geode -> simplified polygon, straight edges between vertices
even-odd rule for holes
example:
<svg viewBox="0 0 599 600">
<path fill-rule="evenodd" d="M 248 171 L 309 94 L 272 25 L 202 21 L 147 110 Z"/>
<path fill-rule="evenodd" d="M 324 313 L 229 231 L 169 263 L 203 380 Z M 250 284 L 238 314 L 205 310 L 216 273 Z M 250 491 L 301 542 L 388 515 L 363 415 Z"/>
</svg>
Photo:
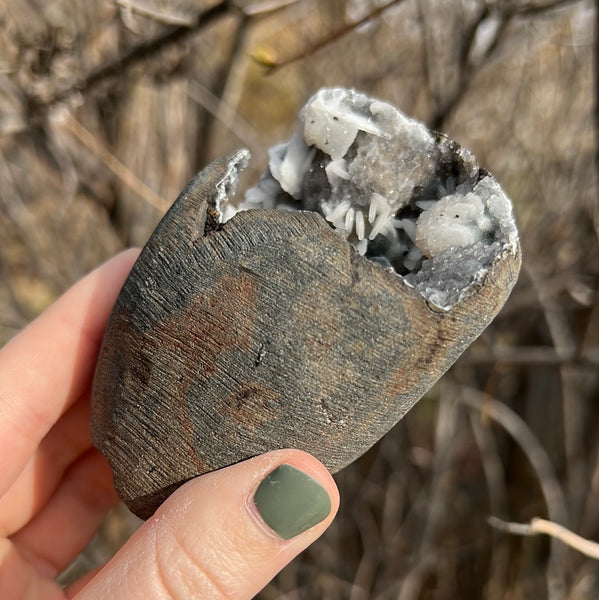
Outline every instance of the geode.
<svg viewBox="0 0 599 600">
<path fill-rule="evenodd" d="M 189 183 L 152 234 L 121 291 L 105 333 L 92 389 L 92 434 L 95 443 L 110 462 L 118 494 L 133 512 L 146 519 L 172 491 L 189 479 L 272 449 L 292 447 L 310 451 L 334 472 L 349 464 L 374 444 L 415 404 L 494 318 L 511 292 L 520 267 L 520 249 L 510 201 L 490 174 L 459 144 L 407 117 L 388 104 L 350 89 L 322 89 L 304 106 L 291 139 L 270 151 L 267 171 L 236 207 L 232 202 L 240 170 L 246 166 L 250 154 L 244 149 L 213 162 Z"/>
</svg>

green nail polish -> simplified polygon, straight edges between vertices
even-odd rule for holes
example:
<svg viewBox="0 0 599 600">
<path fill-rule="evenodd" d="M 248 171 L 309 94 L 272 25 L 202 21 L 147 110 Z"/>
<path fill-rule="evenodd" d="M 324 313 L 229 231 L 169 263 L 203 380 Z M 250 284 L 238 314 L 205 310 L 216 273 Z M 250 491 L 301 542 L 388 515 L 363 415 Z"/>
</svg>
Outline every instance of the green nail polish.
<svg viewBox="0 0 599 600">
<path fill-rule="evenodd" d="M 280 537 L 284 539 L 291 539 L 325 519 L 331 511 L 331 502 L 329 496 L 325 490 L 317 481 L 290 465 L 283 464 L 268 474 L 258 487 L 254 496 L 254 502 L 264 522 Z"/>
</svg>

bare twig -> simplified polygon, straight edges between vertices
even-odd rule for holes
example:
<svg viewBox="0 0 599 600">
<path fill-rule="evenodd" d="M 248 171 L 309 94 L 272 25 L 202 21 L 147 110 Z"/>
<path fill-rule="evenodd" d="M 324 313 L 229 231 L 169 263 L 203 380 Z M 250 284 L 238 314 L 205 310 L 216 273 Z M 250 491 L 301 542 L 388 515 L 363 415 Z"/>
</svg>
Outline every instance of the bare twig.
<svg viewBox="0 0 599 600">
<path fill-rule="evenodd" d="M 475 389 L 467 387 L 461 387 L 455 391 L 459 402 L 480 411 L 507 431 L 520 447 L 530 462 L 538 478 L 551 520 L 561 522 L 568 522 L 568 513 L 566 500 L 548 455 L 526 423 L 508 406 Z"/>
<path fill-rule="evenodd" d="M 194 26 L 196 20 L 193 16 L 171 12 L 159 11 L 148 6 L 144 2 L 140 2 L 133 0 L 114 0 L 116 4 L 125 9 L 163 24 L 190 28 Z"/>
<path fill-rule="evenodd" d="M 91 152 L 118 178 L 137 195 L 153 207 L 162 212 L 168 207 L 169 203 L 145 184 L 125 165 L 116 157 L 87 129 L 65 108 L 53 119 L 57 124 L 61 125 L 84 146 Z"/>
<path fill-rule="evenodd" d="M 470 422 L 473 434 L 480 453 L 481 463 L 484 472 L 491 512 L 498 514 L 506 514 L 508 510 L 508 495 L 505 471 L 500 456 L 495 437 L 491 427 L 482 420 L 480 415 L 472 412 L 470 416 Z M 509 549 L 499 535 L 493 535 L 492 550 L 487 587 L 487 599 L 492 600 L 503 598 L 503 586 L 509 571 Z"/>
<path fill-rule="evenodd" d="M 539 518 L 534 518 L 528 523 L 522 523 L 508 522 L 491 515 L 488 520 L 490 526 L 516 535 L 529 536 L 544 534 L 561 541 L 568 546 L 593 559 L 599 560 L 599 543 L 587 539 L 554 522 Z"/>
<path fill-rule="evenodd" d="M 423 499 L 422 504 L 427 507 L 423 523 L 418 525 L 421 535 L 418 547 L 413 550 L 414 561 L 411 566 L 408 574 L 402 583 L 398 596 L 398 600 L 414 600 L 420 597 L 427 578 L 437 567 L 438 551 L 434 543 L 435 536 L 439 529 L 449 504 L 448 496 L 451 486 L 447 483 L 452 474 L 448 466 L 453 457 L 457 441 L 458 424 L 456 406 L 453 402 L 448 401 L 439 403 L 439 410 L 436 421 L 434 465 L 429 495 Z"/>
<path fill-rule="evenodd" d="M 260 137 L 256 130 L 244 119 L 239 115 L 235 109 L 216 96 L 207 88 L 197 81 L 189 81 L 188 95 L 191 99 L 211 114 L 222 123 L 247 147 L 253 155 L 261 155 L 265 153 L 265 149 L 259 141 Z"/>
<path fill-rule="evenodd" d="M 21 240 L 23 247 L 27 249 L 31 262 L 38 273 L 42 274 L 44 279 L 48 282 L 54 292 L 58 293 L 62 291 L 67 284 L 59 265 L 47 258 L 46 239 L 42 233 L 35 216 L 28 207 L 22 196 L 17 182 L 1 147 L 0 148 L 0 180 L 2 184 L 0 188 L 0 210 L 11 220 L 15 233 Z M 30 319 L 30 315 L 23 309 L 22 313 Z"/>
<path fill-rule="evenodd" d="M 537 476 L 545 501 L 550 519 L 555 522 L 568 522 L 568 512 L 565 497 L 557 478 L 550 460 L 546 452 L 530 429 L 522 419 L 506 405 L 475 389 L 460 386 L 456 391 L 456 396 L 460 402 L 483 413 L 497 423 L 507 431 L 520 447 L 528 459 Z M 565 587 L 562 562 L 562 549 L 552 543 L 547 575 L 549 594 L 549 598 L 563 598 Z"/>
<path fill-rule="evenodd" d="M 476 38 L 477 29 L 487 17 L 487 10 L 483 9 L 464 37 L 460 51 L 459 79 L 460 83 L 456 86 L 454 94 L 449 98 L 435 98 L 435 111 L 431 118 L 430 125 L 432 129 L 441 131 L 445 129 L 445 124 L 448 118 L 457 107 L 468 91 L 476 73 L 482 68 L 501 44 L 513 16 L 512 12 L 502 12 L 499 17 L 499 23 L 494 32 L 493 38 L 484 52 L 474 64 L 471 59 L 472 48 Z"/>
<path fill-rule="evenodd" d="M 543 311 L 556 352 L 560 357 L 565 358 L 578 352 L 578 345 L 571 328 L 568 323 L 561 307 L 554 299 L 552 295 L 546 289 L 542 273 L 529 261 L 524 266 L 524 270 L 532 283 L 537 293 L 538 301 Z"/>
<path fill-rule="evenodd" d="M 199 166 L 207 163 L 209 158 L 208 148 L 214 131 L 215 119 L 227 118 L 231 119 L 234 113 L 233 108 L 227 112 L 221 100 L 231 79 L 235 72 L 234 68 L 244 45 L 248 28 L 249 18 L 243 14 L 236 24 L 236 29 L 230 44 L 227 55 L 219 71 L 211 90 L 205 90 L 216 100 L 217 108 L 216 112 L 209 110 L 198 131 L 196 145 L 195 164 Z M 248 136 L 258 140 L 258 136 L 248 134 Z M 202 95 L 207 100 L 206 93 Z M 248 126 L 242 130 L 247 131 Z"/>
<path fill-rule="evenodd" d="M 545 13 L 579 3 L 582 0 L 554 0 L 550 2 L 539 4 L 523 4 L 517 7 L 516 11 L 518 15 L 527 17 L 530 16 L 534 16 Z"/>
<path fill-rule="evenodd" d="M 583 442 L 586 419 L 586 400 L 580 389 L 580 378 L 574 366 L 563 363 L 560 367 L 560 377 L 561 381 L 565 448 L 567 463 L 568 490 L 570 505 L 573 509 L 573 514 L 581 514 L 587 487 L 587 477 L 586 460 Z M 538 293 L 538 300 L 543 312 L 556 353 L 565 363 L 568 357 L 580 355 L 580 344 L 562 308 L 545 289 L 543 276 L 529 260 L 524 269 Z"/>
<path fill-rule="evenodd" d="M 243 13 L 248 16 L 256 16 L 263 15 L 274 12 L 283 8 L 296 4 L 299 0 L 260 0 L 247 6 L 242 8 Z"/>
<path fill-rule="evenodd" d="M 401 3 L 404 0 L 392 0 L 386 4 L 377 8 L 358 21 L 345 25 L 339 29 L 327 35 L 327 37 L 315 43 L 303 51 L 279 62 L 275 62 L 263 65 L 268 67 L 268 73 L 272 73 L 277 70 L 288 65 L 307 58 L 351 32 L 375 18 L 379 16 L 389 8 L 394 5 Z"/>
<path fill-rule="evenodd" d="M 23 129 L 28 129 L 39 124 L 53 106 L 65 102 L 80 93 L 88 93 L 101 84 L 113 79 L 122 78 L 128 70 L 154 56 L 165 48 L 184 41 L 220 18 L 229 13 L 235 8 L 230 1 L 224 0 L 209 9 L 196 15 L 192 26 L 186 25 L 171 26 L 155 37 L 131 48 L 112 60 L 91 70 L 66 89 L 58 90 L 48 99 L 42 102 L 34 97 L 28 97 L 27 102 L 29 112 L 27 122 Z"/>
<path fill-rule="evenodd" d="M 558 353 L 554 347 L 546 346 L 522 346 L 518 347 L 470 348 L 460 360 L 465 364 L 497 364 L 524 366 L 558 366 L 564 364 L 573 364 L 593 366 L 599 366 L 599 357 L 592 354 L 581 356 L 577 352 L 571 351 Z"/>
<path fill-rule="evenodd" d="M 514 3 L 508 3 L 503 7 L 500 3 L 497 13 L 499 22 L 491 42 L 475 63 L 471 61 L 471 51 L 476 37 L 477 29 L 490 14 L 486 7 L 482 9 L 478 17 L 466 32 L 461 41 L 460 80 L 460 85 L 456 86 L 455 92 L 451 98 L 436 99 L 437 107 L 431 119 L 430 126 L 436 130 L 443 130 L 448 117 L 452 114 L 469 89 L 475 74 L 495 53 L 502 43 L 509 26 L 515 18 L 525 18 L 547 13 L 554 10 L 581 2 L 581 0 L 555 0 L 551 2 L 537 5 Z"/>
<path fill-rule="evenodd" d="M 352 584 L 352 590 L 349 596 L 350 600 L 360 600 L 369 598 L 373 584 L 376 579 L 377 566 L 376 553 L 372 551 L 381 546 L 380 531 L 372 512 L 365 503 L 361 503 L 359 511 L 356 511 L 356 522 L 359 532 L 362 544 L 365 549 L 355 574 Z"/>
<path fill-rule="evenodd" d="M 420 598 L 422 594 L 422 588 L 424 583 L 434 570 L 436 566 L 437 558 L 437 553 L 430 553 L 421 560 L 415 567 L 411 568 L 405 579 L 401 583 L 401 589 L 398 595 L 398 600 L 407 600 Z"/>
</svg>

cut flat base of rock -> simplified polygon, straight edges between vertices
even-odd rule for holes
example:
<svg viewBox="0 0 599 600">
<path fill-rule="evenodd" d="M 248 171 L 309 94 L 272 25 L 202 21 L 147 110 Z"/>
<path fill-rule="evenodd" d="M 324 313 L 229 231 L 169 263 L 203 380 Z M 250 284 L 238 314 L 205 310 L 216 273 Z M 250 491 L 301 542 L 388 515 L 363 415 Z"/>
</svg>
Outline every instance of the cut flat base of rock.
<svg viewBox="0 0 599 600">
<path fill-rule="evenodd" d="M 121 291 L 106 330 L 96 370 L 92 394 L 92 431 L 94 442 L 110 462 L 118 494 L 134 513 L 146 519 L 182 482 L 272 449 L 291 447 L 310 451 L 334 473 L 354 460 L 385 434 L 428 390 L 493 319 L 509 295 L 520 269 L 520 250 L 510 202 L 497 183 L 464 148 L 443 135 L 430 131 L 388 104 L 352 90 L 333 88 L 319 91 L 300 112 L 297 129 L 288 142 L 271 150 L 267 172 L 236 208 L 232 203 L 239 171 L 246 165 L 250 154 L 244 149 L 213 162 L 188 184 L 151 236 Z"/>
</svg>

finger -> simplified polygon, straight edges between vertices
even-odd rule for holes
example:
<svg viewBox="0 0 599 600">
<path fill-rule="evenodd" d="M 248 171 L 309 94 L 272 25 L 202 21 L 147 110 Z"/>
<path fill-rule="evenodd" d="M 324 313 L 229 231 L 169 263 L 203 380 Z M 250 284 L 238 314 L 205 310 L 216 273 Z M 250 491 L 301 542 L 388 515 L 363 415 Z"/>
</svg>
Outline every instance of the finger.
<svg viewBox="0 0 599 600">
<path fill-rule="evenodd" d="M 77 580 L 76 582 L 69 586 L 67 590 L 65 590 L 65 598 L 74 598 L 81 590 L 87 586 L 89 582 L 93 580 L 97 575 L 105 566 L 101 565 L 92 569 Z"/>
<path fill-rule="evenodd" d="M 18 550 L 7 538 L 0 540 L 0 597 L 4 600 L 20 599 L 37 600 L 64 600 L 65 596 L 63 592 L 53 579 L 48 579 L 39 574 L 31 564 L 20 554 Z"/>
<path fill-rule="evenodd" d="M 296 450 L 283 450 L 270 453 L 200 477 L 180 487 L 134 535 L 115 557 L 76 597 L 87 600 L 104 598 L 121 599 L 189 598 L 249 600 L 294 557 L 316 539 L 330 523 L 338 507 L 338 493 L 332 478 L 321 463 L 311 456 Z"/>
<path fill-rule="evenodd" d="M 10 457 L 10 464 L 4 465 L 0 473 L 0 494 L 4 493 L 30 459 L 36 447 L 59 417 L 88 388 L 106 322 L 121 287 L 138 253 L 136 249 L 121 254 L 97 269 L 74 286 L 22 332 L 10 341 L 0 352 L 0 456 Z"/>
<path fill-rule="evenodd" d="M 113 488 L 110 470 L 106 462 L 97 450 L 92 449 L 71 466 L 60 486 L 44 508 L 26 526 L 11 537 L 11 541 L 19 550 L 36 568 L 38 572 L 50 578 L 54 578 L 67 567 L 76 555 L 83 550 L 92 537 L 109 509 L 119 501 Z"/>
<path fill-rule="evenodd" d="M 89 399 L 86 395 L 78 401 L 64 414 L 41 442 L 37 450 L 15 482 L 0 500 L 0 536 L 8 536 L 20 529 L 33 517 L 55 491 L 68 467 L 92 446 L 89 424 Z"/>
</svg>

